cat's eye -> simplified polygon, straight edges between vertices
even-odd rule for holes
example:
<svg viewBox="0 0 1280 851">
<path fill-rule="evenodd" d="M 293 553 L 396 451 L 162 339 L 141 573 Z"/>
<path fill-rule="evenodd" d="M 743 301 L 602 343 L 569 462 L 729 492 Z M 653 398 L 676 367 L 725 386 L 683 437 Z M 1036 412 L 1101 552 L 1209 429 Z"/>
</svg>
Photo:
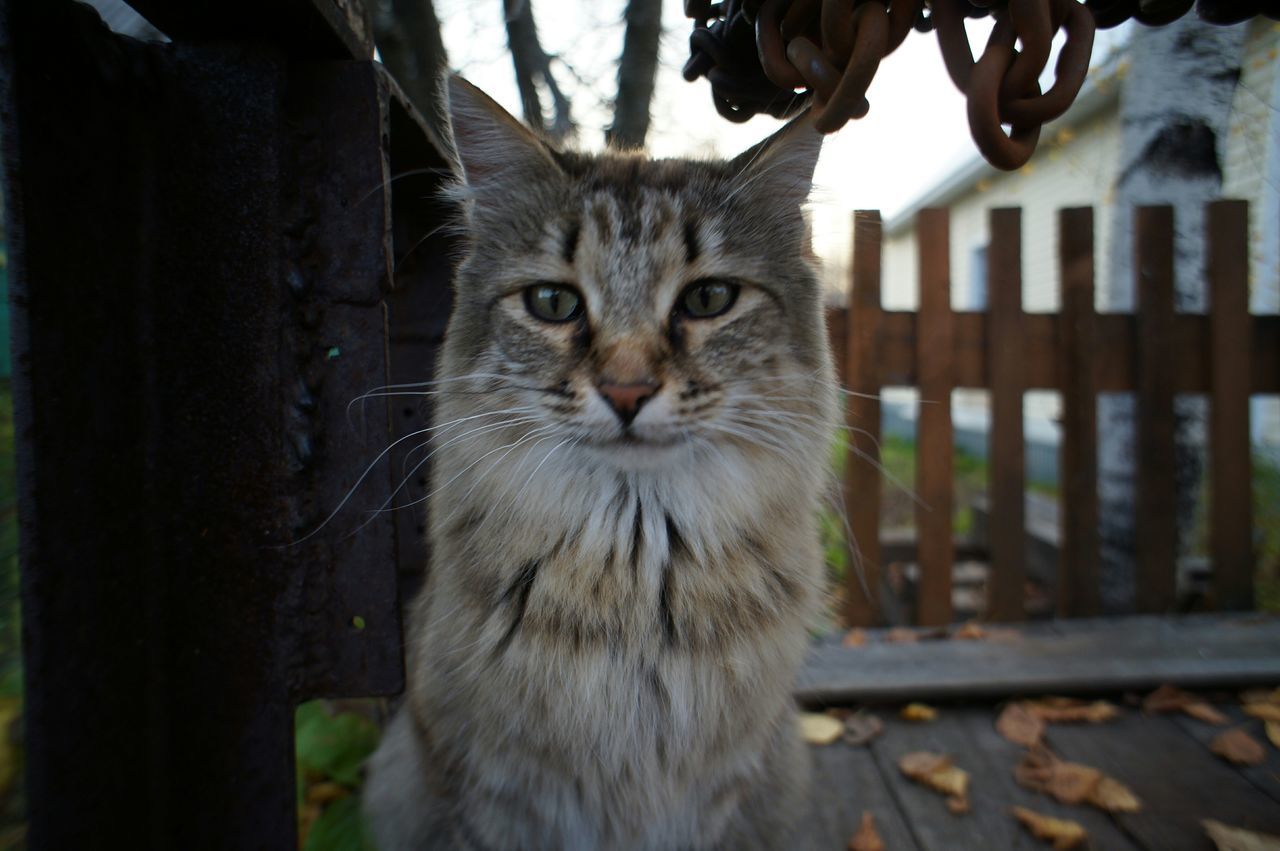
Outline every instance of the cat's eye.
<svg viewBox="0 0 1280 851">
<path fill-rule="evenodd" d="M 563 284 L 539 283 L 524 289 L 524 299 L 526 307 L 530 314 L 543 321 L 560 323 L 574 320 L 582 314 L 582 298 L 574 288 Z"/>
<path fill-rule="evenodd" d="M 711 318 L 727 312 L 736 300 L 740 289 L 739 285 L 721 280 L 705 280 L 693 283 L 684 290 L 677 301 L 677 308 L 680 313 L 691 318 Z"/>
</svg>

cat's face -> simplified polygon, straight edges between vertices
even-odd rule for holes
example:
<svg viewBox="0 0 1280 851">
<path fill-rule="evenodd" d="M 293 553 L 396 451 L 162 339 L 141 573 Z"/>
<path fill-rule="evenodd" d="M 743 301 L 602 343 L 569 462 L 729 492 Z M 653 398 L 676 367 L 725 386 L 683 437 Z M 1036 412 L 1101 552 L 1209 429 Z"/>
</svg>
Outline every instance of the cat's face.
<svg viewBox="0 0 1280 851">
<path fill-rule="evenodd" d="M 804 124 L 794 125 L 732 163 L 653 162 L 631 155 L 593 157 L 553 154 L 477 90 L 457 80 L 451 86 L 452 115 L 466 187 L 470 253 L 459 272 L 450 345 L 463 362 L 453 370 L 488 376 L 489 404 L 527 420 L 526 425 L 625 466 L 655 462 L 699 443 L 738 443 L 767 449 L 781 429 L 815 430 L 822 425 L 813 387 L 828 376 L 819 287 L 807 258 L 807 234 L 801 211 L 819 146 L 818 135 Z"/>
</svg>

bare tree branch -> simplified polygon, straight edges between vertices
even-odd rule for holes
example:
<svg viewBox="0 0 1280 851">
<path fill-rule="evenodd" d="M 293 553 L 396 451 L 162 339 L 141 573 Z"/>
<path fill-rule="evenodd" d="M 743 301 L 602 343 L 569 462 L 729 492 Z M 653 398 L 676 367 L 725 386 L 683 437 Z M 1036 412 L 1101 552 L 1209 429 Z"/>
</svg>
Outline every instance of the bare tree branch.
<svg viewBox="0 0 1280 851">
<path fill-rule="evenodd" d="M 623 50 L 619 60 L 617 96 L 614 103 L 614 116 L 612 125 L 606 129 L 606 143 L 612 147 L 625 148 L 643 148 L 650 122 L 650 106 L 654 89 L 661 31 L 662 0 L 628 0 L 624 16 L 626 24 Z"/>
<path fill-rule="evenodd" d="M 511 53 L 525 121 L 535 130 L 554 140 L 560 140 L 572 134 L 575 128 L 571 114 L 571 104 L 560 88 L 551 70 L 551 58 L 540 45 L 530 0 L 504 0 L 504 10 L 509 46 Z M 546 87 L 552 100 L 553 116 L 551 126 L 547 126 L 539 91 L 539 82 Z"/>
<path fill-rule="evenodd" d="M 441 111 L 437 106 L 441 98 L 441 81 L 448 62 L 439 24 L 432 0 L 375 0 L 373 14 L 375 39 L 382 61 L 420 112 L 434 125 L 441 119 Z"/>
</svg>

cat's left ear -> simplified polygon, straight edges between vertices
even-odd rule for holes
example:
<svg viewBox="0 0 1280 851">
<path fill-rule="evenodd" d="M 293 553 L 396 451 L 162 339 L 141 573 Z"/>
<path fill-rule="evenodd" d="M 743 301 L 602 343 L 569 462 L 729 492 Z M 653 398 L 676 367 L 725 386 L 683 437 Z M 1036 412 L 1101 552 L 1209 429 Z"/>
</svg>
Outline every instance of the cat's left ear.
<svg viewBox="0 0 1280 851">
<path fill-rule="evenodd" d="M 759 197 L 771 199 L 773 203 L 799 207 L 805 203 L 812 188 L 813 176 L 824 136 L 814 129 L 807 110 L 766 139 L 739 155 L 730 162 L 730 167 L 736 174 L 739 181 L 750 181 L 751 191 Z"/>
<path fill-rule="evenodd" d="M 482 195 L 489 191 L 509 192 L 519 180 L 549 173 L 557 173 L 559 169 L 547 148 L 536 135 L 475 86 L 457 75 L 449 75 L 446 82 L 447 106 L 460 175 L 471 190 Z"/>
</svg>

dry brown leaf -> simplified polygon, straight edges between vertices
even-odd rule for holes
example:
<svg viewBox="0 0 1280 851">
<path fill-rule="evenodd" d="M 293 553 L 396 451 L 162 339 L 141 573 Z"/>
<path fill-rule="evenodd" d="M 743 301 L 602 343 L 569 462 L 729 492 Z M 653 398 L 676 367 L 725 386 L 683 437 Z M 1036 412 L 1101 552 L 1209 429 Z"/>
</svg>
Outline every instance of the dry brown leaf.
<svg viewBox="0 0 1280 851">
<path fill-rule="evenodd" d="M 848 631 L 844 636 L 841 643 L 845 647 L 861 647 L 866 645 L 868 640 L 866 631 L 861 628 L 855 628 Z"/>
<path fill-rule="evenodd" d="M 846 717 L 844 721 L 844 739 L 846 743 L 855 746 L 861 746 L 865 745 L 883 733 L 884 729 L 883 723 L 879 717 L 869 712 L 859 711 Z"/>
<path fill-rule="evenodd" d="M 1119 709 L 1109 702 L 1101 701 L 1088 702 L 1070 698 L 1053 697 L 1037 700 L 1025 701 L 1024 704 L 1030 713 L 1048 723 L 1085 723 L 1098 724 L 1111 720 L 1119 715 Z"/>
<path fill-rule="evenodd" d="M 1118 812 L 1132 813 L 1140 811 L 1141 803 L 1134 793 L 1126 786 L 1113 778 L 1104 775 L 1094 788 L 1089 797 L 1089 802 L 1100 809 L 1113 813 Z"/>
<path fill-rule="evenodd" d="M 975 621 L 968 621 L 960 626 L 953 634 L 952 637 L 959 640 L 981 640 L 987 638 L 987 633 L 985 629 Z"/>
<path fill-rule="evenodd" d="M 1023 704 L 1015 702 L 1007 705 L 998 718 L 995 725 L 997 732 L 1009 741 L 1024 747 L 1032 747 L 1039 744 L 1045 729 L 1044 721 L 1027 710 Z"/>
<path fill-rule="evenodd" d="M 1082 825 L 1073 821 L 1048 817 L 1022 807 L 1014 806 L 1011 811 L 1015 818 L 1036 838 L 1052 843 L 1054 848 L 1060 851 L 1068 851 L 1088 841 L 1088 835 Z"/>
<path fill-rule="evenodd" d="M 884 844 L 875 827 L 873 814 L 869 811 L 864 811 L 860 827 L 856 834 L 849 840 L 848 851 L 884 851 Z"/>
<path fill-rule="evenodd" d="M 961 815 L 968 814 L 971 810 L 969 800 L 965 797 L 952 796 L 946 799 L 945 803 L 948 811 L 955 815 Z"/>
<path fill-rule="evenodd" d="M 934 708 L 922 703 L 915 702 L 905 705 L 900 712 L 900 717 L 904 720 L 914 722 L 929 722 L 936 719 L 938 711 Z"/>
<path fill-rule="evenodd" d="M 1266 722 L 1265 727 L 1266 736 L 1275 747 L 1280 748 L 1280 722 Z"/>
<path fill-rule="evenodd" d="M 884 637 L 886 642 L 893 643 L 914 643 L 919 640 L 919 636 L 914 630 L 903 627 L 895 627 L 888 630 Z"/>
<path fill-rule="evenodd" d="M 1246 704 L 1255 703 L 1265 703 L 1280 704 L 1280 687 L 1273 689 L 1252 689 L 1244 691 L 1240 695 L 1241 702 Z"/>
<path fill-rule="evenodd" d="M 1210 744 L 1211 751 L 1229 761 L 1240 765 L 1257 765 L 1265 760 L 1265 752 L 1261 744 L 1240 727 L 1236 727 L 1223 732 L 1214 738 Z"/>
<path fill-rule="evenodd" d="M 1137 812 L 1141 807 L 1140 801 L 1128 787 L 1098 770 L 1082 764 L 1064 761 L 1043 746 L 1036 746 L 1029 750 L 1015 769 L 1015 779 L 1022 785 L 1035 791 L 1052 796 L 1061 803 L 1072 805 L 1087 803 L 1110 812 Z"/>
<path fill-rule="evenodd" d="M 807 743 L 815 745 L 827 745 L 837 740 L 844 731 L 844 723 L 839 720 L 828 715 L 822 714 L 801 712 L 798 717 L 802 737 Z"/>
<path fill-rule="evenodd" d="M 305 799 L 308 804 L 323 806 L 350 795 L 350 790 L 336 782 L 321 782 L 310 786 L 306 789 Z"/>
<path fill-rule="evenodd" d="M 1201 823 L 1209 837 L 1215 844 L 1218 851 L 1280 851 L 1280 837 L 1255 832 L 1239 828 L 1232 827 L 1212 819 L 1205 819 Z"/>
<path fill-rule="evenodd" d="M 1265 721 L 1272 722 L 1280 722 L 1280 705 L 1269 703 L 1256 702 L 1244 704 L 1243 710 L 1246 714 Z"/>
<path fill-rule="evenodd" d="M 1184 713 L 1196 719 L 1206 723 L 1219 726 L 1228 724 L 1230 720 L 1227 716 L 1206 702 L 1196 701 L 1181 708 Z"/>
<path fill-rule="evenodd" d="M 905 776 L 949 797 L 965 798 L 967 793 L 968 773 L 955 766 L 947 756 L 930 752 L 913 752 L 905 755 L 899 759 L 899 767 Z"/>
<path fill-rule="evenodd" d="M 1197 702 L 1197 698 L 1191 694 L 1170 684 L 1166 684 L 1161 686 L 1144 698 L 1142 704 L 1144 711 L 1152 713 L 1161 713 L 1179 711 L 1189 704 Z"/>
</svg>

